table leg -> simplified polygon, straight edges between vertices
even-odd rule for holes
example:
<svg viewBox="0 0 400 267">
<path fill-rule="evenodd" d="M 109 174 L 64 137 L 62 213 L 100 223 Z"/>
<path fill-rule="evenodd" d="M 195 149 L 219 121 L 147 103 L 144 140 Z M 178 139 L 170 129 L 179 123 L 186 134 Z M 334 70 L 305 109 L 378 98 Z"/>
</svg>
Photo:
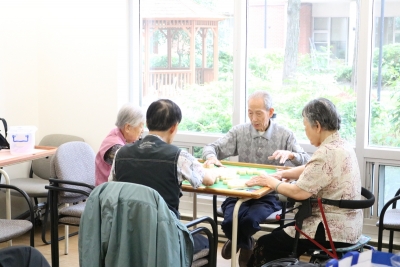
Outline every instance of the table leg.
<svg viewBox="0 0 400 267">
<path fill-rule="evenodd" d="M 6 218 L 7 220 L 11 220 L 11 202 L 10 189 L 6 189 Z M 2 169 L 0 169 L 0 173 L 5 177 L 5 184 L 10 185 L 10 179 L 7 173 Z M 12 240 L 9 240 L 8 242 L 8 246 L 12 246 Z"/>
<path fill-rule="evenodd" d="M 251 199 L 250 198 L 246 198 L 246 199 L 239 198 L 235 205 L 233 214 L 233 218 L 232 237 L 232 245 L 231 256 L 232 254 L 231 263 L 231 267 L 236 267 L 237 261 L 237 252 L 236 254 L 237 246 L 237 240 L 238 220 L 238 215 L 239 209 L 242 203 L 247 201 Z"/>
<path fill-rule="evenodd" d="M 193 220 L 197 219 L 197 194 L 195 193 L 193 193 Z"/>
</svg>

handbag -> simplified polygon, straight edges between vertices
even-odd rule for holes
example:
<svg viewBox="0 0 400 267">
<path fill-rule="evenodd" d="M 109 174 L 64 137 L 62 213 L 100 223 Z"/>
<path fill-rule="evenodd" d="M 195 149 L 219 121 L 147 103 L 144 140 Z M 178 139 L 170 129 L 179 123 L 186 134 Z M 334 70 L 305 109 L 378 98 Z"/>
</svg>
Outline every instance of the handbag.
<svg viewBox="0 0 400 267">
<path fill-rule="evenodd" d="M 0 132 L 0 150 L 3 149 L 10 149 L 10 146 L 6 138 L 7 136 L 7 124 L 5 119 L 1 118 L 0 119 L 3 123 L 4 128 L 5 132 L 5 136 L 3 136 Z"/>
</svg>

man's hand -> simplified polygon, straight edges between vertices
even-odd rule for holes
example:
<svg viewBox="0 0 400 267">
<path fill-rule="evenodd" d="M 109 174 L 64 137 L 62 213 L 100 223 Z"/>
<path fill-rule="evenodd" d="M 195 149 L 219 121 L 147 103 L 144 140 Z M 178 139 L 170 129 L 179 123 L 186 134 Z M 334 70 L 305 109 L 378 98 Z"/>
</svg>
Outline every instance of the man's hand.
<svg viewBox="0 0 400 267">
<path fill-rule="evenodd" d="M 206 186 L 210 186 L 214 184 L 216 179 L 219 177 L 219 173 L 217 169 L 212 169 L 206 168 L 204 169 L 205 173 L 205 176 L 203 178 L 203 184 Z"/>
<path fill-rule="evenodd" d="M 203 166 L 206 168 L 207 168 L 214 167 L 210 165 L 215 165 L 221 167 L 223 167 L 222 163 L 215 157 L 214 156 L 209 158 L 204 162 Z"/>
<path fill-rule="evenodd" d="M 293 152 L 285 150 L 277 150 L 272 154 L 273 155 L 268 157 L 269 160 L 279 160 L 280 165 L 281 164 L 283 164 L 287 161 L 285 160 L 291 160 L 295 157 L 294 156 Z"/>
</svg>

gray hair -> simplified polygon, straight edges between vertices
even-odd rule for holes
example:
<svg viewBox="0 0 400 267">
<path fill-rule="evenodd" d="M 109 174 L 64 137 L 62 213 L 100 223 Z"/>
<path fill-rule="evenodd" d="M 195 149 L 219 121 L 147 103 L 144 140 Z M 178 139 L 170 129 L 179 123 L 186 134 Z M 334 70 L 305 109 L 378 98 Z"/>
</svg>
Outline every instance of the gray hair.
<svg viewBox="0 0 400 267">
<path fill-rule="evenodd" d="M 269 108 L 272 108 L 273 104 L 272 98 L 270 94 L 268 92 L 264 91 L 257 91 L 253 93 L 248 97 L 248 100 L 258 98 L 263 98 L 264 100 L 264 104 L 267 111 L 271 109 Z"/>
<path fill-rule="evenodd" d="M 139 126 L 141 122 L 142 123 L 145 123 L 145 114 L 142 109 L 143 108 L 134 105 L 130 103 L 125 103 L 120 109 L 117 116 L 117 120 L 115 124 L 119 129 L 121 129 L 127 124 L 131 125 L 133 127 Z"/>
<path fill-rule="evenodd" d="M 341 118 L 337 110 L 335 105 L 329 100 L 325 98 L 318 98 L 313 100 L 312 100 L 305 105 L 302 112 L 302 116 L 308 120 L 311 126 L 316 126 L 318 121 L 320 124 L 322 129 L 330 131 L 336 130 L 340 130 Z"/>
</svg>

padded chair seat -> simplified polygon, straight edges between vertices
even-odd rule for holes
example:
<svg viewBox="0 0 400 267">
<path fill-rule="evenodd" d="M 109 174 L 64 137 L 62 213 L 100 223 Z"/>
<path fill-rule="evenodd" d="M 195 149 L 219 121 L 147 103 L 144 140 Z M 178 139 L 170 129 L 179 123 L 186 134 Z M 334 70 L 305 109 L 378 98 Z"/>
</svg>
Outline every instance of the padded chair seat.
<svg viewBox="0 0 400 267">
<path fill-rule="evenodd" d="M 45 188 L 46 185 L 49 185 L 49 181 L 45 179 L 39 178 L 14 178 L 16 179 L 11 179 L 11 184 L 21 189 L 27 193 L 30 197 L 43 197 L 43 198 L 47 197 L 47 191 Z M 12 195 L 16 195 L 19 193 L 17 192 L 11 192 Z"/>
<path fill-rule="evenodd" d="M 260 223 L 264 224 L 275 223 L 279 221 L 276 218 L 276 216 L 281 214 L 282 212 L 282 210 L 279 210 L 269 215 L 265 220 Z M 217 209 L 217 215 L 220 217 L 224 217 L 223 212 L 221 207 L 220 207 L 218 208 Z"/>
<path fill-rule="evenodd" d="M 60 217 L 59 222 L 62 223 L 69 225 L 79 225 L 80 223 L 80 218 L 85 208 L 86 202 L 82 202 L 75 205 L 72 205 L 64 207 L 59 210 L 59 215 Z"/>
<path fill-rule="evenodd" d="M 29 231 L 32 227 L 32 223 L 30 221 L 24 220 L 12 220 L 0 219 L 0 243 L 3 242 L 10 240 L 14 238 L 22 235 Z M 12 221 L 11 223 L 9 222 Z"/>
<path fill-rule="evenodd" d="M 383 227 L 386 228 L 395 229 L 399 229 L 400 231 L 400 209 L 387 209 L 385 215 L 383 219 Z M 375 225 L 379 227 L 379 220 Z"/>
<path fill-rule="evenodd" d="M 203 266 L 207 264 L 208 264 L 208 260 L 206 256 L 208 256 L 209 252 L 209 249 L 204 249 L 193 255 L 193 261 L 191 267 L 194 267 Z"/>
</svg>

